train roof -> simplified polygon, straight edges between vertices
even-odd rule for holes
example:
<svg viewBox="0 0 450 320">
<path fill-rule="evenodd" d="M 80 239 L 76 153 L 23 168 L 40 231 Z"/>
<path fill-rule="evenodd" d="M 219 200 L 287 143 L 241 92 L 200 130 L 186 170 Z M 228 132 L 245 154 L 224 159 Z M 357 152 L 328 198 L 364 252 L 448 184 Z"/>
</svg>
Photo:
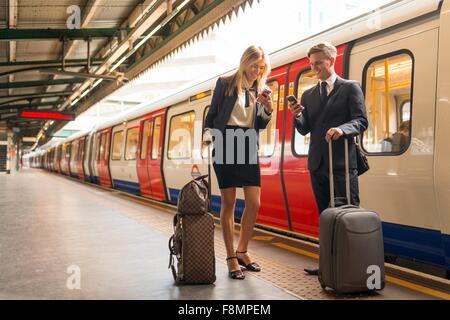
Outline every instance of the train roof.
<svg viewBox="0 0 450 320">
<path fill-rule="evenodd" d="M 295 60 L 306 57 L 306 53 L 309 47 L 321 41 L 325 40 L 337 45 L 360 39 L 394 26 L 434 12 L 438 13 L 441 0 L 399 0 L 390 3 L 377 9 L 330 28 L 270 54 L 271 65 L 274 69 Z M 188 101 L 189 97 L 214 88 L 215 83 L 218 77 L 234 73 L 234 69 L 193 86 L 182 89 L 177 93 L 142 104 L 111 119 L 97 125 L 93 130 L 97 131 L 114 126 L 118 124 L 132 120 L 154 111 Z M 374 22 L 379 23 L 378 27 Z"/>
<path fill-rule="evenodd" d="M 370 35 L 374 35 L 387 29 L 400 24 L 431 13 L 439 13 L 441 0 L 398 0 L 387 4 L 379 8 L 332 27 L 272 53 L 270 56 L 271 62 L 274 67 L 283 65 L 291 61 L 306 57 L 308 49 L 315 44 L 323 41 L 327 41 L 337 46 L 343 44 L 359 40 Z"/>
<path fill-rule="evenodd" d="M 66 142 L 70 142 L 77 139 L 87 135 L 93 130 L 91 129 L 87 130 L 80 131 L 72 135 L 65 140 L 64 139 L 64 143 Z"/>
</svg>

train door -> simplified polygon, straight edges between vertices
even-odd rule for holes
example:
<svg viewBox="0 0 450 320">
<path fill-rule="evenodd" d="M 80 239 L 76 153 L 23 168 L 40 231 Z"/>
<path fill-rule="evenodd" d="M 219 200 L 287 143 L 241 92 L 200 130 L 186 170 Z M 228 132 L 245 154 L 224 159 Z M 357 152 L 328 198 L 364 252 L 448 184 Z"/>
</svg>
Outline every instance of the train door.
<svg viewBox="0 0 450 320">
<path fill-rule="evenodd" d="M 85 138 L 84 144 L 83 159 L 83 168 L 85 175 L 85 181 L 91 182 L 92 172 L 90 166 L 90 158 L 92 139 L 92 135 L 88 134 Z"/>
<path fill-rule="evenodd" d="M 98 137 L 99 150 L 97 163 L 100 183 L 100 185 L 107 187 L 111 187 L 111 180 L 109 170 L 109 144 L 111 132 L 110 128 L 102 131 Z"/>
<path fill-rule="evenodd" d="M 151 144 L 153 128 L 153 119 L 151 116 L 147 116 L 140 121 L 139 144 L 137 160 L 136 164 L 137 166 L 137 171 L 138 179 L 142 196 L 148 197 L 152 197 L 152 193 L 149 173 L 148 166 L 149 151 Z"/>
<path fill-rule="evenodd" d="M 53 147 L 51 150 L 51 171 L 53 171 L 54 173 L 55 169 L 55 156 L 56 148 Z"/>
<path fill-rule="evenodd" d="M 98 167 L 99 155 L 99 140 L 100 133 L 96 131 L 96 132 L 92 133 L 91 137 L 91 141 L 90 162 L 90 168 L 93 182 L 96 184 L 100 184 L 99 177 Z"/>
<path fill-rule="evenodd" d="M 280 169 L 282 146 L 281 148 L 282 131 L 280 130 L 283 126 L 284 114 L 284 97 L 286 77 L 288 66 L 284 66 L 277 69 L 273 70 L 267 82 L 267 86 L 271 88 L 273 101 L 273 113 L 272 118 L 265 130 L 261 131 L 259 139 L 259 157 L 261 172 L 261 207 L 257 219 L 257 223 L 271 226 L 276 228 L 289 229 L 288 222 L 281 180 L 281 173 Z"/>
<path fill-rule="evenodd" d="M 78 176 L 80 180 L 84 181 L 85 179 L 85 174 L 83 166 L 85 150 L 85 145 L 86 137 L 83 137 L 79 139 L 78 143 L 79 143 L 78 147 L 77 162 L 77 166 Z"/>
<path fill-rule="evenodd" d="M 70 176 L 69 168 L 70 150 L 70 142 L 66 143 L 64 143 L 62 149 L 62 157 L 61 166 L 62 172 L 64 175 L 68 175 Z"/>
<path fill-rule="evenodd" d="M 79 178 L 78 173 L 78 160 L 77 155 L 78 157 L 79 141 L 75 140 L 71 142 L 70 147 L 69 169 L 69 174 L 70 176 L 75 178 Z"/>
<path fill-rule="evenodd" d="M 56 163 L 55 164 L 56 172 L 61 174 L 61 158 L 62 148 L 62 144 L 59 144 L 56 148 L 56 155 L 55 159 Z"/>
<path fill-rule="evenodd" d="M 150 179 L 152 192 L 152 198 L 159 200 L 166 200 L 164 184 L 162 173 L 162 164 L 163 142 L 164 135 L 165 113 L 165 109 L 153 114 L 153 129 L 151 137 L 151 147 L 149 147 L 148 159 L 148 166 L 147 168 Z"/>
<path fill-rule="evenodd" d="M 283 174 L 287 199 L 287 209 L 289 213 L 292 231 L 309 237 L 316 238 L 318 234 L 319 215 L 311 185 L 309 172 L 307 164 L 307 156 L 309 148 L 309 135 L 305 136 L 300 135 L 293 125 L 293 119 L 292 114 L 286 106 L 285 114 L 286 122 L 284 129 L 286 135 L 284 149 Z M 304 58 L 292 64 L 289 73 L 289 77 L 287 95 L 295 95 L 300 102 L 301 96 L 304 91 L 316 85 L 318 80 L 315 75 L 310 69 L 309 58 Z M 347 46 L 339 46 L 335 67 L 336 73 L 342 77 L 342 68 L 344 51 Z"/>
<path fill-rule="evenodd" d="M 450 87 L 450 75 L 448 71 L 450 68 L 450 56 L 448 54 L 450 47 L 450 40 L 448 36 L 450 32 L 450 2 L 444 2 L 440 18 L 440 38 L 439 47 L 437 105 L 435 140 L 435 156 L 434 160 L 435 166 L 435 175 L 436 197 L 440 213 L 442 229 L 444 249 L 446 257 L 446 278 L 450 280 L 450 196 L 450 171 L 448 170 L 450 161 L 450 149 L 448 146 L 448 138 L 450 135 L 450 101 L 449 97 Z"/>
<path fill-rule="evenodd" d="M 369 125 L 362 138 L 362 146 L 369 158 L 371 169 L 360 178 L 360 196 L 362 205 L 379 213 L 383 221 L 383 231 L 385 243 L 385 251 L 395 255 L 436 264 L 444 264 L 440 220 L 437 209 L 434 190 L 434 146 L 436 91 L 439 27 L 439 20 L 429 20 L 406 28 L 389 32 L 370 41 L 363 41 L 353 47 L 350 58 L 350 78 L 361 81 L 364 93 Z"/>
<path fill-rule="evenodd" d="M 165 110 L 160 110 L 142 119 L 140 125 L 140 130 L 139 151 L 137 163 L 139 182 L 142 195 L 159 200 L 164 200 L 166 199 L 161 167 L 162 159 L 162 152 L 165 117 Z"/>
</svg>

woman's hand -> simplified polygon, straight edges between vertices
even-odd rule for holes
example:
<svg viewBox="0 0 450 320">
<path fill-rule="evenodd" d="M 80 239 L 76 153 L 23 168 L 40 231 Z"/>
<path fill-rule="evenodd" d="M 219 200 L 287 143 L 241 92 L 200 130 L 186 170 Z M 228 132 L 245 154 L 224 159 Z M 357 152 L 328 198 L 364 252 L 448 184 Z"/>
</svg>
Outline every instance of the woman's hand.
<svg viewBox="0 0 450 320">
<path fill-rule="evenodd" d="M 212 142 L 212 136 L 210 130 L 207 128 L 206 128 L 203 135 L 202 146 L 203 147 L 208 147 Z"/>
<path fill-rule="evenodd" d="M 272 104 L 272 98 L 270 94 L 269 95 L 265 95 L 262 94 L 258 95 L 257 102 L 259 102 L 263 105 L 265 110 L 268 114 L 272 113 L 273 109 Z"/>
</svg>

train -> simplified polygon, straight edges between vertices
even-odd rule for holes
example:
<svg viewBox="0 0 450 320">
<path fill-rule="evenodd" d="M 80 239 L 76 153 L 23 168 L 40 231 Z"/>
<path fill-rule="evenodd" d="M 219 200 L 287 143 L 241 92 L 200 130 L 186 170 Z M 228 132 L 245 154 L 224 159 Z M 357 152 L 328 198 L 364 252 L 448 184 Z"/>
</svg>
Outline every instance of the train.
<svg viewBox="0 0 450 320">
<path fill-rule="evenodd" d="M 305 90 L 317 84 L 306 54 L 308 47 L 325 40 L 337 45 L 336 73 L 342 77 L 359 81 L 364 92 L 369 127 L 359 138 L 362 149 L 369 161 L 370 170 L 360 177 L 360 191 L 361 205 L 377 212 L 382 219 L 386 261 L 445 278 L 450 279 L 450 151 L 448 139 L 450 134 L 450 1 L 421 1 L 404 0 L 392 2 L 375 11 L 367 13 L 338 25 L 270 54 L 272 70 L 266 84 L 271 88 L 274 102 L 274 113 L 266 130 L 260 132 L 259 152 L 261 171 L 261 205 L 256 227 L 318 243 L 319 216 L 311 186 L 307 162 L 309 137 L 300 135 L 294 128 L 292 115 L 284 99 L 289 95 L 295 95 L 299 99 Z M 205 117 L 209 106 L 217 77 L 150 102 L 98 125 L 88 131 L 79 133 L 53 146 L 31 153 L 24 157 L 24 163 L 75 178 L 163 202 L 176 204 L 180 189 L 192 178 L 207 173 L 207 151 L 201 145 Z M 220 210 L 220 194 L 214 174 L 212 180 L 212 212 L 217 215 Z M 240 219 L 244 207 L 243 192 L 238 188 L 235 212 L 236 221 Z"/>
</svg>

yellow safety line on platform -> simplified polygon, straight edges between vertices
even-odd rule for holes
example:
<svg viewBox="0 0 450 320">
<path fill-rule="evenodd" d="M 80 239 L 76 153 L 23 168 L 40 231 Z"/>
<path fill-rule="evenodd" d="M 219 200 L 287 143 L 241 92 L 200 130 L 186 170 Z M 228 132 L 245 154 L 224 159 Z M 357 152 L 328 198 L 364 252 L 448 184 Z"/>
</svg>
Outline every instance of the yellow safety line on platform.
<svg viewBox="0 0 450 320">
<path fill-rule="evenodd" d="M 435 297 L 447 300 L 450 300 L 450 295 L 446 293 L 436 290 L 432 289 L 416 284 L 403 280 L 391 276 L 385 275 L 387 282 L 389 282 L 412 290 L 421 292 Z"/>
<path fill-rule="evenodd" d="M 251 239 L 261 241 L 270 241 L 274 239 L 276 237 L 272 236 L 255 236 Z"/>
<path fill-rule="evenodd" d="M 278 242 L 271 244 L 277 247 L 291 251 L 299 254 L 311 257 L 318 260 L 319 259 L 319 255 L 311 252 L 294 247 L 283 243 Z"/>
</svg>

